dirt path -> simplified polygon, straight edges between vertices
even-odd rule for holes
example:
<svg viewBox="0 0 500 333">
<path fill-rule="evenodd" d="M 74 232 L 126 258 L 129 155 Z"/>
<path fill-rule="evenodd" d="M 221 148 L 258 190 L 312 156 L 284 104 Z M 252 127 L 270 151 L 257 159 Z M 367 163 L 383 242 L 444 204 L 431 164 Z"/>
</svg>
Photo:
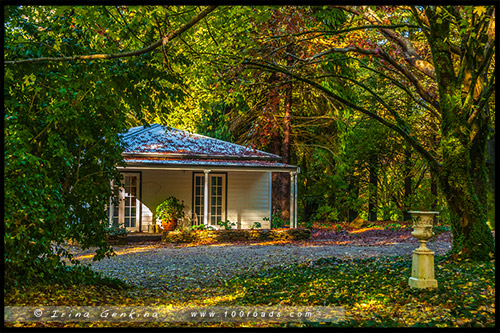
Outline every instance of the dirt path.
<svg viewBox="0 0 500 333">
<path fill-rule="evenodd" d="M 89 262 L 95 270 L 100 271 L 109 276 L 122 279 L 140 287 L 177 291 L 200 288 L 205 287 L 213 283 L 221 283 L 235 275 L 245 272 L 251 272 L 276 266 L 284 266 L 294 263 L 301 263 L 326 257 L 351 258 L 363 258 L 377 256 L 409 256 L 418 245 L 416 241 L 374 246 L 358 246 L 333 244 L 328 240 L 314 240 L 316 241 L 291 244 L 268 245 L 264 243 L 248 244 L 228 244 L 206 245 L 187 247 L 161 243 L 149 243 L 114 247 L 116 256 L 92 263 L 90 255 L 83 255 L 76 257 L 84 262 Z M 437 240 L 427 245 L 438 255 L 443 254 L 451 248 L 449 242 Z"/>
</svg>

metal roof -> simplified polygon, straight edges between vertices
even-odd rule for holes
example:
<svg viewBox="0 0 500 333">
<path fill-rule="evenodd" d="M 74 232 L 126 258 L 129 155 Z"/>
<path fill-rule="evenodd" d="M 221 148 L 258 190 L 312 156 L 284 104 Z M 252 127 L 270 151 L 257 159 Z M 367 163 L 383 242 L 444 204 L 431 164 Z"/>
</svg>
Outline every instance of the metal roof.
<svg viewBox="0 0 500 333">
<path fill-rule="evenodd" d="M 282 159 L 280 156 L 232 143 L 157 124 L 146 126 L 133 127 L 122 136 L 126 147 L 122 155 L 128 167 L 137 166 L 176 167 L 222 167 L 237 168 L 294 170 L 299 169 L 295 166 L 280 163 Z"/>
</svg>

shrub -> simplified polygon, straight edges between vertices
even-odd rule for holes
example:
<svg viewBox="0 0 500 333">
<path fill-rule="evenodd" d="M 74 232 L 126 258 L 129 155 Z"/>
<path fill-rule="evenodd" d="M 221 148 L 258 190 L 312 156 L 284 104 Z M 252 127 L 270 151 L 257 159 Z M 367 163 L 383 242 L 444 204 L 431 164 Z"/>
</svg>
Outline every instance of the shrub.
<svg viewBox="0 0 500 333">
<path fill-rule="evenodd" d="M 278 213 L 272 215 L 271 224 L 271 228 L 274 229 L 282 228 L 284 227 L 286 222 L 281 216 L 282 215 Z M 265 221 L 269 221 L 269 219 L 270 218 L 266 217 L 262 219 Z"/>
<path fill-rule="evenodd" d="M 259 222 L 254 222 L 251 227 L 253 229 L 258 229 L 262 227 L 262 224 Z"/>
<path fill-rule="evenodd" d="M 315 219 L 318 220 L 328 222 L 337 222 L 339 213 L 336 208 L 327 205 L 323 205 L 318 208 L 315 215 Z"/>
<path fill-rule="evenodd" d="M 220 221 L 216 223 L 224 228 L 226 230 L 232 230 L 230 229 L 234 226 L 236 226 L 236 224 L 228 220 L 224 221 Z"/>
<path fill-rule="evenodd" d="M 114 223 L 112 224 L 106 228 L 106 232 L 109 237 L 113 238 L 122 236 L 126 236 L 128 232 L 127 232 L 126 228 L 122 225 L 117 223 Z"/>
<path fill-rule="evenodd" d="M 156 217 L 163 221 L 176 220 L 184 217 L 184 211 L 185 207 L 184 203 L 179 201 L 176 197 L 170 196 L 156 207 Z"/>
</svg>

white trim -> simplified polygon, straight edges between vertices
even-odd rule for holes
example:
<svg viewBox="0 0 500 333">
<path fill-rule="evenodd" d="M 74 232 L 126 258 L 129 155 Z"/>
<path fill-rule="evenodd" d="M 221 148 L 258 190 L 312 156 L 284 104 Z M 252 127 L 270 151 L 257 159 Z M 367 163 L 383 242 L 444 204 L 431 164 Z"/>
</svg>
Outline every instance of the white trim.
<svg viewBox="0 0 500 333">
<path fill-rule="evenodd" d="M 297 172 L 293 170 L 290 174 L 290 221 L 289 219 L 290 228 L 297 228 L 297 176 Z"/>
<path fill-rule="evenodd" d="M 295 176 L 295 180 L 294 199 L 294 206 L 295 204 L 294 211 L 295 215 L 294 216 L 294 224 L 297 229 L 298 225 L 298 174 L 296 171 Z"/>
<path fill-rule="evenodd" d="M 268 177 L 269 187 L 268 199 L 269 205 L 269 228 L 271 228 L 272 218 L 272 172 L 269 172 L 269 179 Z"/>
<path fill-rule="evenodd" d="M 204 184 L 204 219 L 203 224 L 208 227 L 209 223 L 208 218 L 209 209 L 208 211 L 209 197 L 209 174 L 212 170 L 204 170 L 205 177 Z"/>
</svg>

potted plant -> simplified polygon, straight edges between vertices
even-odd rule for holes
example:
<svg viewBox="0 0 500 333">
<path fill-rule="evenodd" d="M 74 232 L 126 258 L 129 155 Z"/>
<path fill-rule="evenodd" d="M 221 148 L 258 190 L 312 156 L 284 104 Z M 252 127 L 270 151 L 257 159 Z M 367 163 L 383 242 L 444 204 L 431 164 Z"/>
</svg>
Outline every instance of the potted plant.
<svg viewBox="0 0 500 333">
<path fill-rule="evenodd" d="M 170 231 L 174 230 L 177 226 L 178 219 L 183 218 L 184 214 L 185 205 L 181 202 L 174 196 L 170 196 L 156 207 L 156 217 L 161 220 L 162 226 L 165 231 Z"/>
</svg>

